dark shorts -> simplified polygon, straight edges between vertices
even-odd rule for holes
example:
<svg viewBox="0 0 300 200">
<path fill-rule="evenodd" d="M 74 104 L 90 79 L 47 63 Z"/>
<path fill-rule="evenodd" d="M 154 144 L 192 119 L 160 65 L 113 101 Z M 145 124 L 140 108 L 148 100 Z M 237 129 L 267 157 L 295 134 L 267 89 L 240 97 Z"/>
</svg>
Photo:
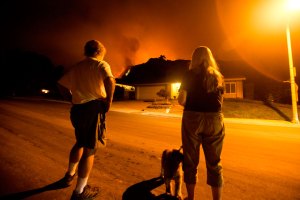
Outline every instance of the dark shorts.
<svg viewBox="0 0 300 200">
<path fill-rule="evenodd" d="M 97 127 L 99 122 L 98 117 L 99 117 L 99 113 L 104 113 L 105 111 L 105 104 L 103 101 L 99 100 L 93 100 L 83 104 L 75 104 L 72 106 L 70 116 L 72 124 L 75 129 L 75 133 L 77 145 L 80 147 L 84 147 L 88 148 L 93 149 L 97 148 L 98 144 L 98 140 Z"/>
</svg>

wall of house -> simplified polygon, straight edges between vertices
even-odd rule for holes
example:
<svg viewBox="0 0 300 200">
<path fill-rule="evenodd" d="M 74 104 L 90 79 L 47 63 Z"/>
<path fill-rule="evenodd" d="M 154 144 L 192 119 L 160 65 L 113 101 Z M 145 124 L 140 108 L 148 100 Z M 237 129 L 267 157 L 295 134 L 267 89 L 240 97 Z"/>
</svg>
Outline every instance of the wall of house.
<svg viewBox="0 0 300 200">
<path fill-rule="evenodd" d="M 173 87 L 173 84 L 169 84 L 165 83 L 167 84 L 160 84 L 144 85 L 136 86 L 136 90 L 135 97 L 136 100 L 160 100 L 165 98 L 161 97 L 156 94 L 161 90 L 166 90 L 170 92 L 170 97 L 168 98 L 174 99 L 172 98 L 176 99 L 178 96 L 178 88 L 181 87 L 177 85 Z M 239 80 L 235 80 L 231 79 L 227 80 L 225 78 L 225 87 L 224 98 L 238 98 L 243 99 L 244 97 L 243 84 L 243 80 L 245 79 Z"/>
<path fill-rule="evenodd" d="M 241 81 L 237 81 L 236 84 L 237 88 L 236 86 L 237 93 L 236 98 L 243 98 L 243 82 Z"/>
<path fill-rule="evenodd" d="M 148 100 L 165 99 L 162 97 L 160 97 L 156 94 L 162 89 L 167 90 L 167 85 L 144 85 L 142 86 L 136 86 L 136 100 Z"/>
<path fill-rule="evenodd" d="M 240 80 L 232 80 L 226 81 L 225 79 L 225 87 L 224 98 L 244 98 L 243 91 L 243 82 Z"/>
</svg>

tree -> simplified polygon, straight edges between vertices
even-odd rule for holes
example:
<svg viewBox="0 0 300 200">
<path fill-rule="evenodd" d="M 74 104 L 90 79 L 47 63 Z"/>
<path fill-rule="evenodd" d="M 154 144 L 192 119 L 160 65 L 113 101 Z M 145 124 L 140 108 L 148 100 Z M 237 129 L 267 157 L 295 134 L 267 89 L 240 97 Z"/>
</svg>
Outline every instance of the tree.
<svg viewBox="0 0 300 200">
<path fill-rule="evenodd" d="M 170 96 L 170 92 L 168 90 L 162 89 L 160 91 L 156 93 L 159 97 L 163 97 L 168 100 L 168 99 Z"/>
<path fill-rule="evenodd" d="M 3 61 L 1 64 L 1 78 L 0 82 L 1 88 L 0 95 L 34 95 L 39 93 L 40 89 L 48 85 L 51 78 L 51 74 L 54 67 L 50 59 L 43 55 L 32 52 L 17 50 L 11 50 L 3 53 Z"/>
</svg>

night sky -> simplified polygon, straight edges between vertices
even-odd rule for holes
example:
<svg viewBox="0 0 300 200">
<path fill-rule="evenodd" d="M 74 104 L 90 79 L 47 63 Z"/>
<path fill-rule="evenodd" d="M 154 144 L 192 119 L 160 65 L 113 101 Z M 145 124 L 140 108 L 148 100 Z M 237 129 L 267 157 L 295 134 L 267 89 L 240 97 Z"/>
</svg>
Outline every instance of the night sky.
<svg viewBox="0 0 300 200">
<path fill-rule="evenodd" d="M 55 65 L 69 66 L 83 58 L 83 46 L 87 40 L 96 39 L 102 42 L 107 47 L 107 55 L 105 59 L 109 62 L 116 76 L 122 72 L 125 67 L 146 62 L 149 58 L 164 55 L 170 60 L 181 59 L 189 59 L 195 47 L 202 45 L 209 46 L 218 60 L 242 60 L 268 76 L 280 80 L 285 80 L 289 78 L 285 28 L 285 18 L 282 12 L 284 0 L 243 0 L 158 0 L 90 0 L 86 1 L 74 0 L 1 0 L 1 47 L 4 51 L 10 49 L 19 49 L 37 52 L 49 57 Z M 299 69 L 300 63 L 300 17 L 299 12 L 291 16 L 290 22 L 294 62 L 295 66 Z"/>
</svg>

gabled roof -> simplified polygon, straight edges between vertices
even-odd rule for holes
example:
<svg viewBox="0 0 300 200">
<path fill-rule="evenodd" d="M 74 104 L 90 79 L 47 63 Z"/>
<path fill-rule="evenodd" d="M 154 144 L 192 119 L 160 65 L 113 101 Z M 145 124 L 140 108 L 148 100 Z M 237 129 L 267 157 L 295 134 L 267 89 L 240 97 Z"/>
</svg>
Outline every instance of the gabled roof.
<svg viewBox="0 0 300 200">
<path fill-rule="evenodd" d="M 153 58 L 149 59 L 146 63 L 141 64 L 131 67 L 128 72 L 124 74 L 118 82 L 125 84 L 142 84 L 159 83 L 163 83 L 180 82 L 184 73 L 188 70 L 188 68 L 190 61 L 186 60 L 177 60 L 173 61 L 167 60 L 163 57 L 158 58 Z"/>
<path fill-rule="evenodd" d="M 167 60 L 162 56 L 158 58 L 151 58 L 145 63 L 133 66 L 119 79 L 116 81 L 119 83 L 131 85 L 143 84 L 164 83 L 168 83 L 181 82 L 183 76 L 188 69 L 191 60 L 178 60 L 170 61 L 172 60 Z M 235 78 L 240 78 L 245 79 L 245 73 L 243 73 L 245 69 L 238 63 L 221 61 L 218 62 L 220 69 L 221 73 L 224 75 L 225 79 L 230 78 L 230 79 Z"/>
</svg>

